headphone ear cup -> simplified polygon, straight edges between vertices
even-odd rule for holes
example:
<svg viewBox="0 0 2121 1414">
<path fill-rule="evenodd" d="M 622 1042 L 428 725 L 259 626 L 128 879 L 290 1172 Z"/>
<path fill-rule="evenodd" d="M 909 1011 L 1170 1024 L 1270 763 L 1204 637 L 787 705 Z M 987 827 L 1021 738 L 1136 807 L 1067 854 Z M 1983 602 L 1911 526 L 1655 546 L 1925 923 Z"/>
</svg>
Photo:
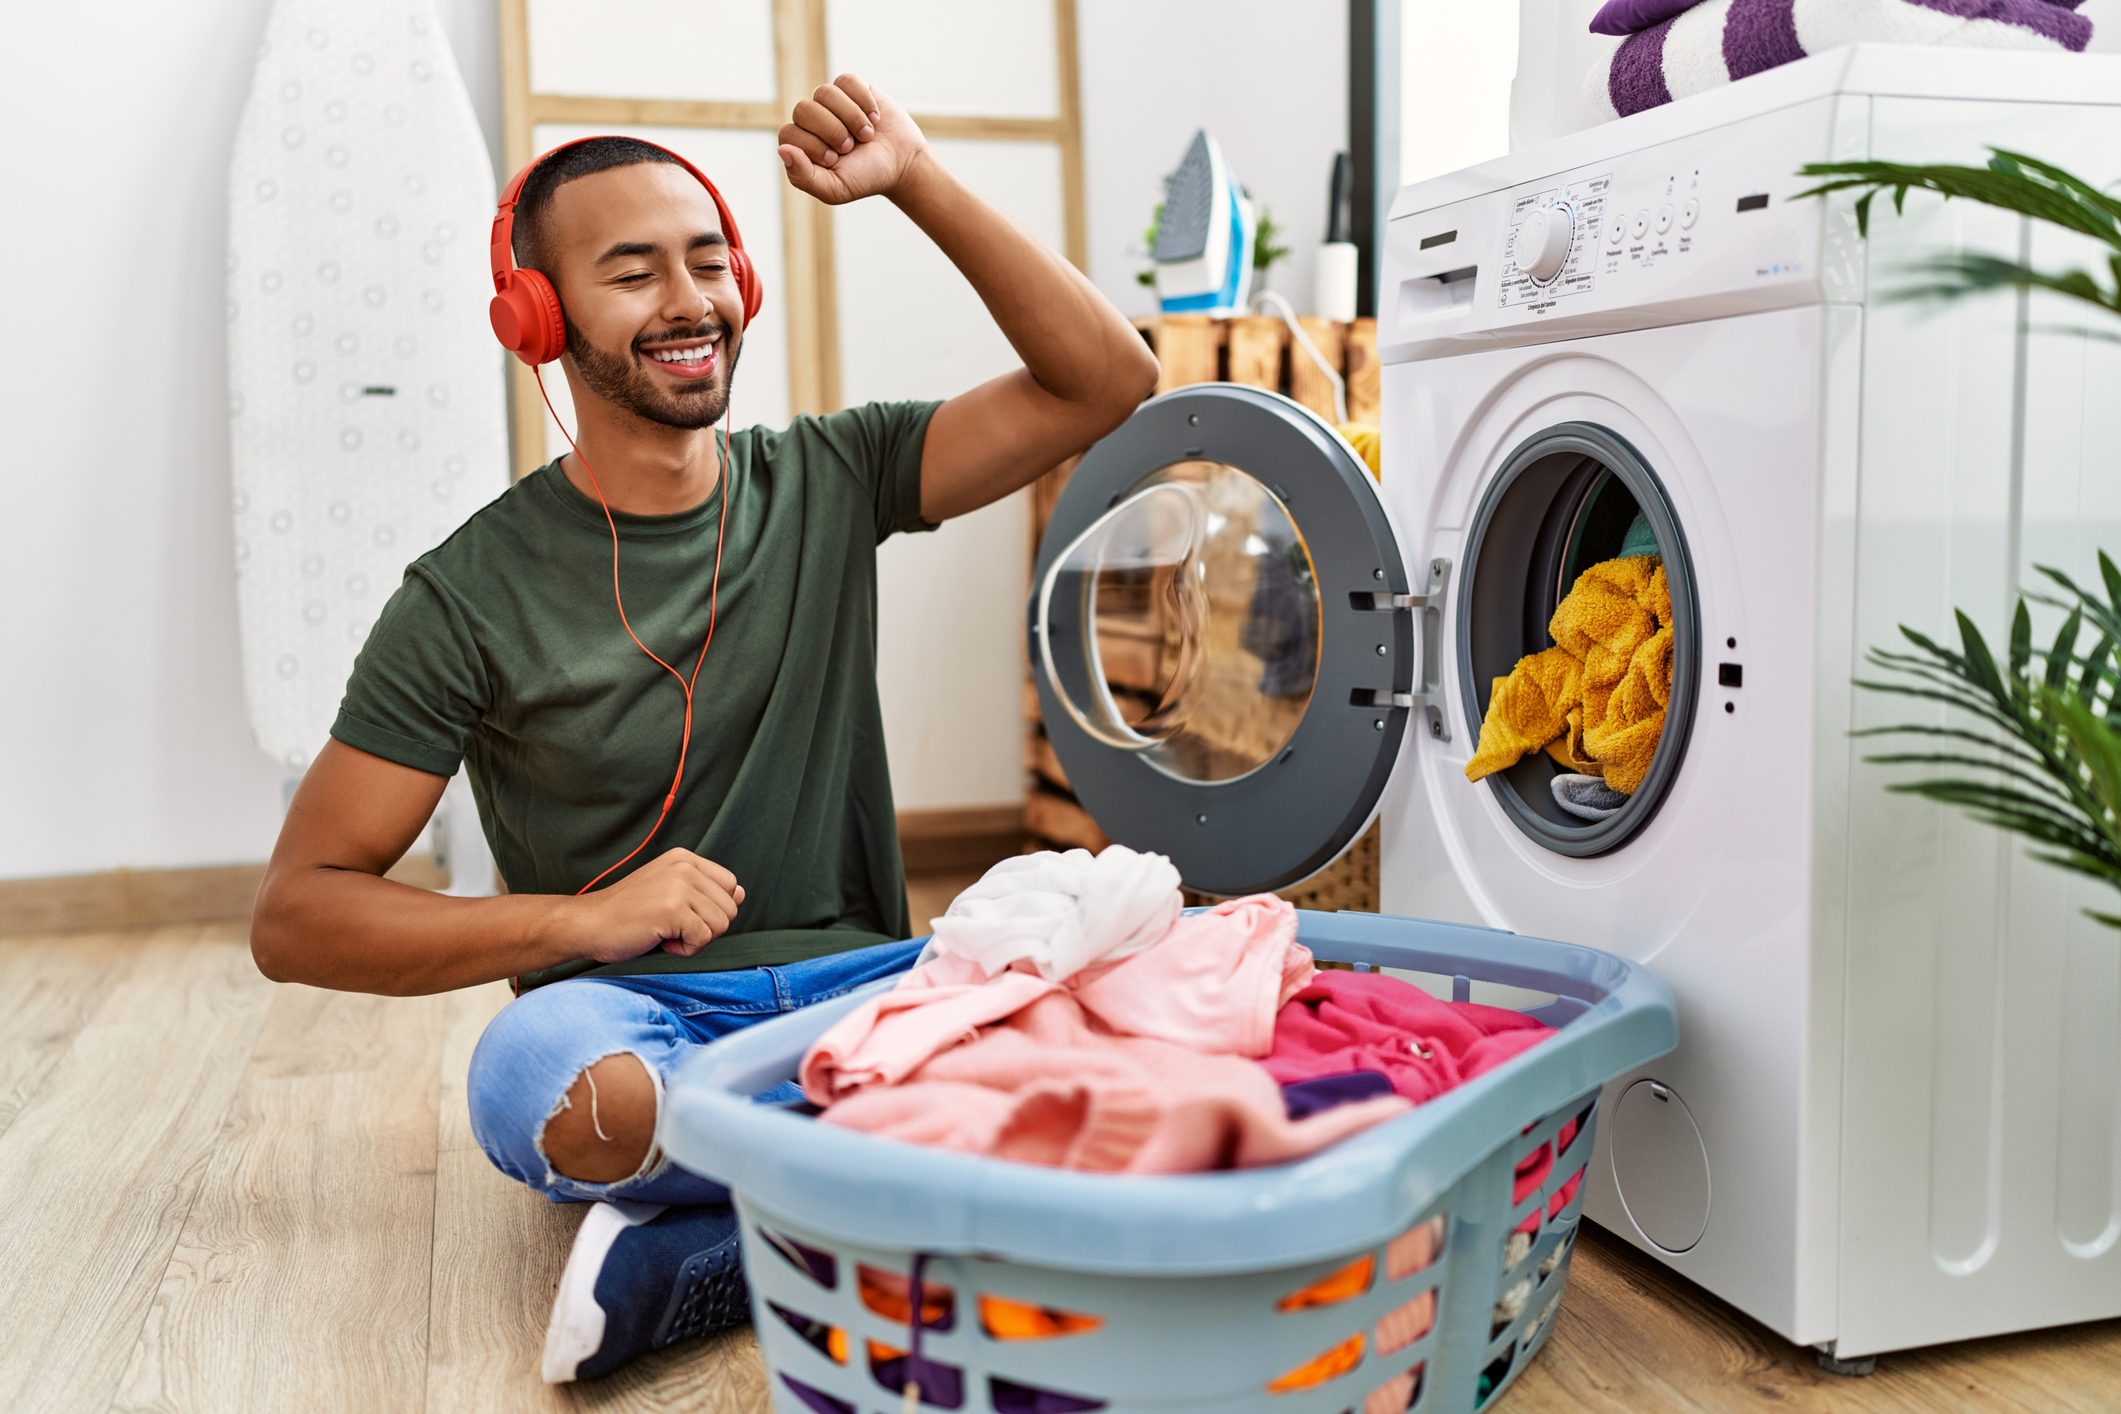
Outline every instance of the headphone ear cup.
<svg viewBox="0 0 2121 1414">
<path fill-rule="evenodd" d="M 495 334 L 501 345 L 528 365 L 539 365 L 554 360 L 566 349 L 565 321 L 556 292 L 540 271 L 518 269 L 507 272 L 501 289 L 489 304 L 489 318 Z"/>
<path fill-rule="evenodd" d="M 747 325 L 755 318 L 763 304 L 763 285 L 757 270 L 747 253 L 740 248 L 732 248 L 730 252 L 731 263 L 743 301 L 745 320 Z"/>
</svg>

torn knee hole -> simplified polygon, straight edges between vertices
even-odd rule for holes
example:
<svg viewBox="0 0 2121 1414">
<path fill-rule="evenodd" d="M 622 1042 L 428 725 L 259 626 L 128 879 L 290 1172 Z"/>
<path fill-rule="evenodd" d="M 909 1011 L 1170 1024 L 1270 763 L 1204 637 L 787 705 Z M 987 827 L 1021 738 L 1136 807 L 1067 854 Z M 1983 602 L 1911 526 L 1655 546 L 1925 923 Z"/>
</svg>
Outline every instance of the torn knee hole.
<svg viewBox="0 0 2121 1414">
<path fill-rule="evenodd" d="M 656 1079 L 640 1057 L 628 1051 L 608 1055 L 583 1069 L 556 1104 L 536 1142 L 548 1165 L 559 1175 L 582 1182 L 616 1183 L 642 1174 L 650 1167 L 658 1098 Z"/>
</svg>

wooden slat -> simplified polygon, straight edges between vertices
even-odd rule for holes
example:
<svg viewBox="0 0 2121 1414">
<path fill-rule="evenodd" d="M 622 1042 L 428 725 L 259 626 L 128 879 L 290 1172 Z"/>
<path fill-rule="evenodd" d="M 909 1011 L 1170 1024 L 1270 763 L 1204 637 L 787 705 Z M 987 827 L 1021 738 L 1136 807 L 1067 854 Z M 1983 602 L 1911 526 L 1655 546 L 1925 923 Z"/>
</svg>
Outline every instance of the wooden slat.
<svg viewBox="0 0 2121 1414">
<path fill-rule="evenodd" d="M 1019 852 L 1024 838 L 1023 807 L 1014 804 L 1003 806 L 899 812 L 898 829 L 904 867 L 908 873 L 982 869 Z"/>
<path fill-rule="evenodd" d="M 1355 320 L 1347 329 L 1344 356 L 1344 375 L 1347 386 L 1348 417 L 1351 422 L 1378 425 L 1381 415 L 1380 388 L 1380 366 L 1376 352 L 1377 324 L 1375 318 L 1366 317 Z"/>
<path fill-rule="evenodd" d="M 1214 381 L 1219 377 L 1220 355 L 1227 324 L 1201 315 L 1168 314 L 1160 317 L 1155 338 L 1160 365 L 1158 392 L 1195 383 Z"/>
<path fill-rule="evenodd" d="M 1231 320 L 1228 333 L 1228 381 L 1278 391 L 1283 387 L 1286 351 L 1290 341 L 1286 324 L 1276 316 L 1246 316 Z"/>
<path fill-rule="evenodd" d="M 1060 107 L 1060 138 L 1064 211 L 1064 253 L 1077 268 L 1088 275 L 1090 263 L 1084 173 L 1084 152 L 1079 85 L 1078 26 L 1075 0 L 1054 0 L 1056 81 Z"/>
<path fill-rule="evenodd" d="M 841 319 L 837 294 L 836 221 L 833 207 L 811 199 L 809 217 L 813 224 L 813 273 L 819 333 L 817 378 L 823 407 L 829 411 L 843 407 L 842 376 Z M 825 0 L 806 0 L 806 61 L 820 82 L 827 81 L 829 54 Z"/>
<path fill-rule="evenodd" d="M 123 1409 L 409 1409 L 425 1402 L 435 1163 L 437 1082 L 447 998 L 395 998 L 285 986 L 274 988 L 271 1012 L 247 1067 L 132 1357 L 115 1407 Z"/>
<path fill-rule="evenodd" d="M 0 881 L 0 937 L 114 930 L 211 923 L 240 923 L 248 920 L 266 866 L 262 863 L 151 870 L 120 869 L 90 874 Z M 389 871 L 388 878 L 435 890 L 447 885 L 448 873 L 435 865 L 431 852 L 422 849 L 409 854 Z"/>
<path fill-rule="evenodd" d="M 1337 418 L 1332 381 L 1303 348 L 1292 340 L 1289 352 L 1289 396 L 1330 422 Z M 1345 326 L 1329 320 L 1306 316 L 1299 319 L 1299 323 L 1322 357 L 1337 370 L 1340 366 Z"/>
<path fill-rule="evenodd" d="M 228 929 L 172 929 L 132 936 L 96 977 L 105 993 L 0 1140 L 0 1275 L 0 1408 L 102 1411 L 110 1406 L 181 1231 L 275 990 L 257 972 L 240 937 Z"/>
<path fill-rule="evenodd" d="M 0 1136 L 36 1093 L 129 962 L 119 935 L 107 933 L 75 937 L 53 936 L 0 940 L 0 1009 L 8 1018 L 0 1028 Z"/>
<path fill-rule="evenodd" d="M 1027 796 L 1025 810 L 1027 831 L 1033 837 L 1053 847 L 1101 850 L 1110 842 L 1086 811 L 1071 800 L 1035 790 Z"/>
<path fill-rule="evenodd" d="M 830 260 L 818 251 L 822 204 L 784 180 L 780 185 L 783 239 L 782 268 L 787 274 L 771 292 L 772 297 L 785 300 L 790 414 L 822 414 L 835 409 L 827 400 L 823 369 L 826 332 L 817 271 L 830 269 Z M 785 114 L 816 85 L 818 64 L 810 53 L 810 0 L 773 0 L 778 112 Z"/>
<path fill-rule="evenodd" d="M 788 109 L 775 102 L 732 102 L 547 94 L 532 94 L 527 99 L 533 127 L 546 124 L 614 128 L 653 126 L 719 129 L 750 129 L 776 132 L 787 120 Z"/>
<path fill-rule="evenodd" d="M 930 113 L 910 115 L 926 137 L 1002 141 L 1025 141 L 1064 144 L 1068 130 L 1064 117 L 1009 117 Z"/>
<path fill-rule="evenodd" d="M 1030 754 L 1032 770 L 1036 776 L 1056 789 L 1072 795 L 1072 786 L 1050 740 L 1042 733 L 1037 733 L 1032 740 Z"/>
</svg>

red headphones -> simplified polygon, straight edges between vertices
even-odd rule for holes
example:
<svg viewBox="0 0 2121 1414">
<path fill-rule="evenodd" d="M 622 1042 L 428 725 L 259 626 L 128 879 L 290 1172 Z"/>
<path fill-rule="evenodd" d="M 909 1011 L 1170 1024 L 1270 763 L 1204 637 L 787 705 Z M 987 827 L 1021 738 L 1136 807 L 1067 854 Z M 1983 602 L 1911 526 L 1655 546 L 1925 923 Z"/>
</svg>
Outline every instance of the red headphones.
<svg viewBox="0 0 2121 1414">
<path fill-rule="evenodd" d="M 500 199 L 490 238 L 490 262 L 496 293 L 489 306 L 489 321 L 502 346 L 530 366 L 540 365 L 558 358 L 566 346 L 564 320 L 559 299 L 550 281 L 541 272 L 515 268 L 511 239 L 517 202 L 528 178 L 543 162 L 558 152 L 597 139 L 589 136 L 563 143 L 534 159 L 512 179 Z M 763 303 L 763 285 L 745 250 L 731 211 L 716 187 L 695 165 L 671 150 L 647 143 L 672 158 L 703 185 L 714 202 L 728 246 L 729 262 L 743 300 L 744 319 L 747 325 L 756 317 Z"/>
</svg>

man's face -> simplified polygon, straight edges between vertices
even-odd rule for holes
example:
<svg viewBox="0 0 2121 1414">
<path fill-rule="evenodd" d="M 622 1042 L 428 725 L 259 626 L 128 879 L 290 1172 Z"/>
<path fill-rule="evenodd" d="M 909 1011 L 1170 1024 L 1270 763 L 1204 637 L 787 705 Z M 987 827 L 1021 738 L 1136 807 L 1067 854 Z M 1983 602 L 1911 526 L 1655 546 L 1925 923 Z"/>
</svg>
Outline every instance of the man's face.
<svg viewBox="0 0 2121 1414">
<path fill-rule="evenodd" d="M 723 418 L 743 333 L 742 302 L 714 203 L 702 185 L 685 169 L 668 163 L 639 163 L 576 178 L 555 191 L 546 226 L 566 325 L 566 347 L 585 385 L 595 396 L 656 423 L 686 429 L 710 428 Z"/>
</svg>

